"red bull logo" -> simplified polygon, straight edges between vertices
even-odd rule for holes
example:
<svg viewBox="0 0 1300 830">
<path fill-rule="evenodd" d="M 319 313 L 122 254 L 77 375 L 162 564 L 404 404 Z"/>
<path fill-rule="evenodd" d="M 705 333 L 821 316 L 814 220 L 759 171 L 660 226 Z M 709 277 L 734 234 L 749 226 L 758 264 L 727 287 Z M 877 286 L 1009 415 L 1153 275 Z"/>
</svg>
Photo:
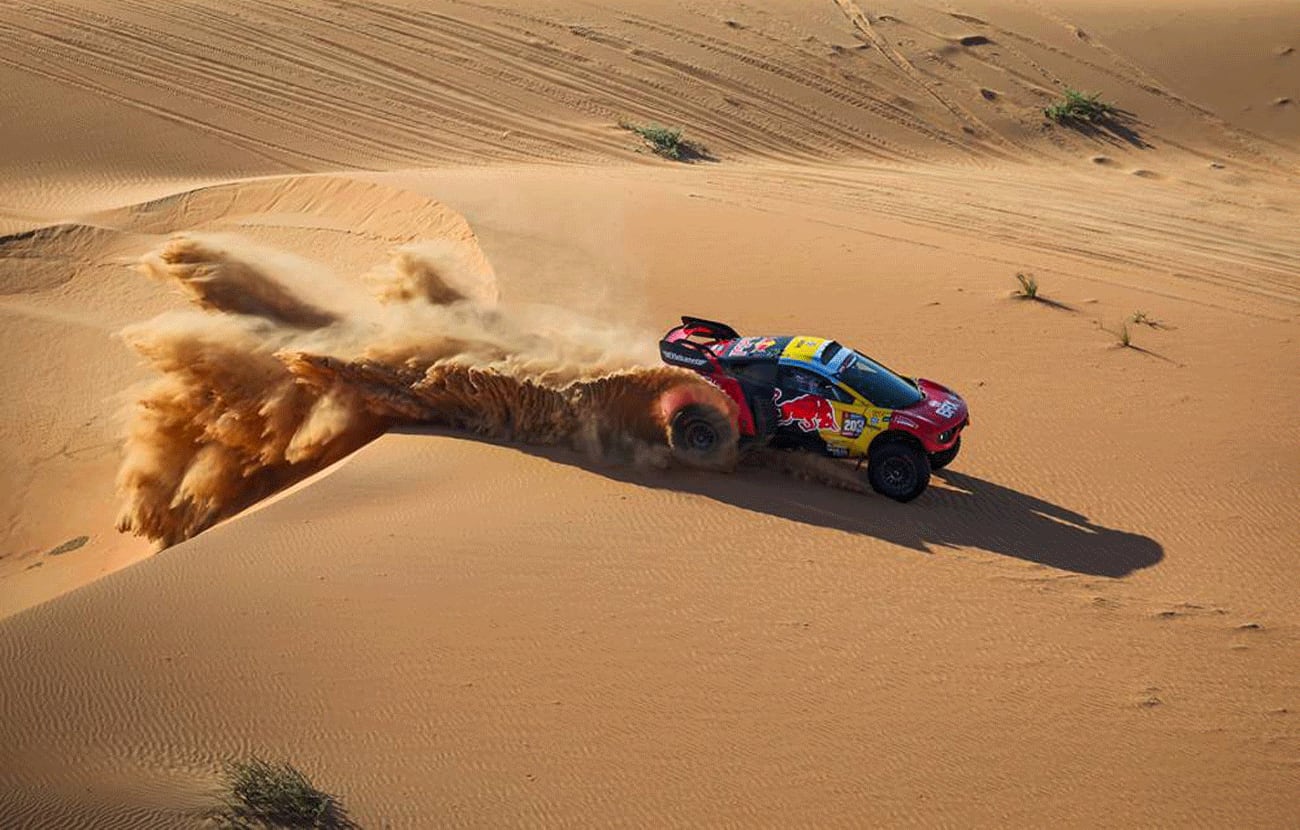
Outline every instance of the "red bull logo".
<svg viewBox="0 0 1300 830">
<path fill-rule="evenodd" d="M 776 345 L 776 339 L 769 337 L 746 337 L 735 341 L 730 350 L 730 357 L 734 358 L 759 355 Z"/>
<path fill-rule="evenodd" d="M 837 429 L 834 409 L 826 399 L 812 394 L 805 394 L 783 400 L 781 390 L 777 389 L 774 395 L 774 402 L 778 410 L 779 416 L 778 422 L 780 426 L 793 425 L 805 432 Z"/>
</svg>

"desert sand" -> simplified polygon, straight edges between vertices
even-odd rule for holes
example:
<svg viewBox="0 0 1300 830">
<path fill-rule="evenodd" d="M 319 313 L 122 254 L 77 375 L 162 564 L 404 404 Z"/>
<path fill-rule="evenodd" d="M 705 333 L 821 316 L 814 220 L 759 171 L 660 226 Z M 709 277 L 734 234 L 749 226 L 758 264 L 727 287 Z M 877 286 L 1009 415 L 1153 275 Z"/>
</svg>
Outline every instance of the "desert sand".
<svg viewBox="0 0 1300 830">
<path fill-rule="evenodd" d="M 251 754 L 293 761 L 365 826 L 1295 826 L 1300 810 L 1300 119 L 1300 17 L 1292 0 L 851 2 L 585 2 L 83 0 L 0 4 L 0 507 L 0 826 L 200 827 L 217 797 L 222 761 Z M 684 312 L 727 321 L 744 331 L 833 335 L 899 369 L 953 385 L 973 410 L 962 456 L 905 506 L 863 491 L 851 470 L 765 455 L 722 473 L 668 464 L 647 405 L 666 383 L 654 342 Z M 1100 92 L 1121 114 L 1097 127 L 1050 124 L 1042 111 L 1068 87 Z M 619 123 L 679 125 L 705 152 L 689 164 L 657 158 Z M 1036 277 L 1043 302 L 1013 297 L 1018 272 Z M 419 401 L 403 392 L 432 371 L 438 380 Z M 560 402 L 528 385 L 583 390 Z"/>
</svg>

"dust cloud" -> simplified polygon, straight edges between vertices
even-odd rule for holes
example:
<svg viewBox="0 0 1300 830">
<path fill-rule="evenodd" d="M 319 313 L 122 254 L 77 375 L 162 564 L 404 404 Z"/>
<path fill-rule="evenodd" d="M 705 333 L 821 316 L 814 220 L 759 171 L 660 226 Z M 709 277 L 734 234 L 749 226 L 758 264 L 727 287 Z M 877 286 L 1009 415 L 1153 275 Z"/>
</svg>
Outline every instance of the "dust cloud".
<svg viewBox="0 0 1300 830">
<path fill-rule="evenodd" d="M 667 418 L 684 404 L 706 403 L 727 411 L 731 401 L 694 373 L 657 364 L 654 337 L 555 308 L 501 303 L 493 271 L 473 245 L 438 241 L 405 246 L 388 264 L 350 282 L 309 261 L 229 236 L 186 233 L 142 258 L 141 271 L 179 287 L 196 308 L 169 312 L 121 331 L 121 337 L 159 376 L 139 392 L 131 411 L 117 485 L 122 501 L 117 527 L 166 545 L 175 544 L 358 449 L 396 423 L 423 423 L 459 428 L 492 439 L 572 447 L 594 456 L 657 464 L 668 462 Z"/>
</svg>

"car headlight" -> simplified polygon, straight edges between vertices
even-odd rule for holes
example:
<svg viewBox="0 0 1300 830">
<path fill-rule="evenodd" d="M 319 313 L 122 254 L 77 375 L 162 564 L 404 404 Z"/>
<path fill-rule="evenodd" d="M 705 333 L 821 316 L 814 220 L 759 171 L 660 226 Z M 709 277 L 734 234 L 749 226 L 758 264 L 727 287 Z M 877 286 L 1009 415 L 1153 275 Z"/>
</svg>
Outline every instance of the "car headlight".
<svg viewBox="0 0 1300 830">
<path fill-rule="evenodd" d="M 949 441 L 952 438 L 954 430 L 950 429 L 939 434 L 937 438 L 938 442 L 945 443 Z"/>
</svg>

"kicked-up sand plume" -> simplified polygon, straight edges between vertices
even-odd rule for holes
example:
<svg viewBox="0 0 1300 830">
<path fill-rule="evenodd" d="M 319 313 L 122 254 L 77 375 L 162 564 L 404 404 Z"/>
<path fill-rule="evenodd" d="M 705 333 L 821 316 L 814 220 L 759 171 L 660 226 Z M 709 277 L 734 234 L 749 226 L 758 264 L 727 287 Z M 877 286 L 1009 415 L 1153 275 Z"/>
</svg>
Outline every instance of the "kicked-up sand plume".
<svg viewBox="0 0 1300 830">
<path fill-rule="evenodd" d="M 551 307 L 497 307 L 497 288 L 489 265 L 466 243 L 419 243 L 402 249 L 389 267 L 366 276 L 373 295 L 301 259 L 217 234 L 176 236 L 141 262 L 146 274 L 179 285 L 200 310 L 170 312 L 124 330 L 121 337 L 162 376 L 145 388 L 135 408 L 117 484 L 123 499 L 118 528 L 171 546 L 275 491 L 339 459 L 397 423 L 429 423 L 465 429 L 488 437 L 540 444 L 565 444 L 592 454 L 665 464 L 667 416 L 688 403 L 709 403 L 726 411 L 731 401 L 691 372 L 666 367 L 644 368 L 652 357 L 637 345 L 653 341 Z"/>
</svg>

